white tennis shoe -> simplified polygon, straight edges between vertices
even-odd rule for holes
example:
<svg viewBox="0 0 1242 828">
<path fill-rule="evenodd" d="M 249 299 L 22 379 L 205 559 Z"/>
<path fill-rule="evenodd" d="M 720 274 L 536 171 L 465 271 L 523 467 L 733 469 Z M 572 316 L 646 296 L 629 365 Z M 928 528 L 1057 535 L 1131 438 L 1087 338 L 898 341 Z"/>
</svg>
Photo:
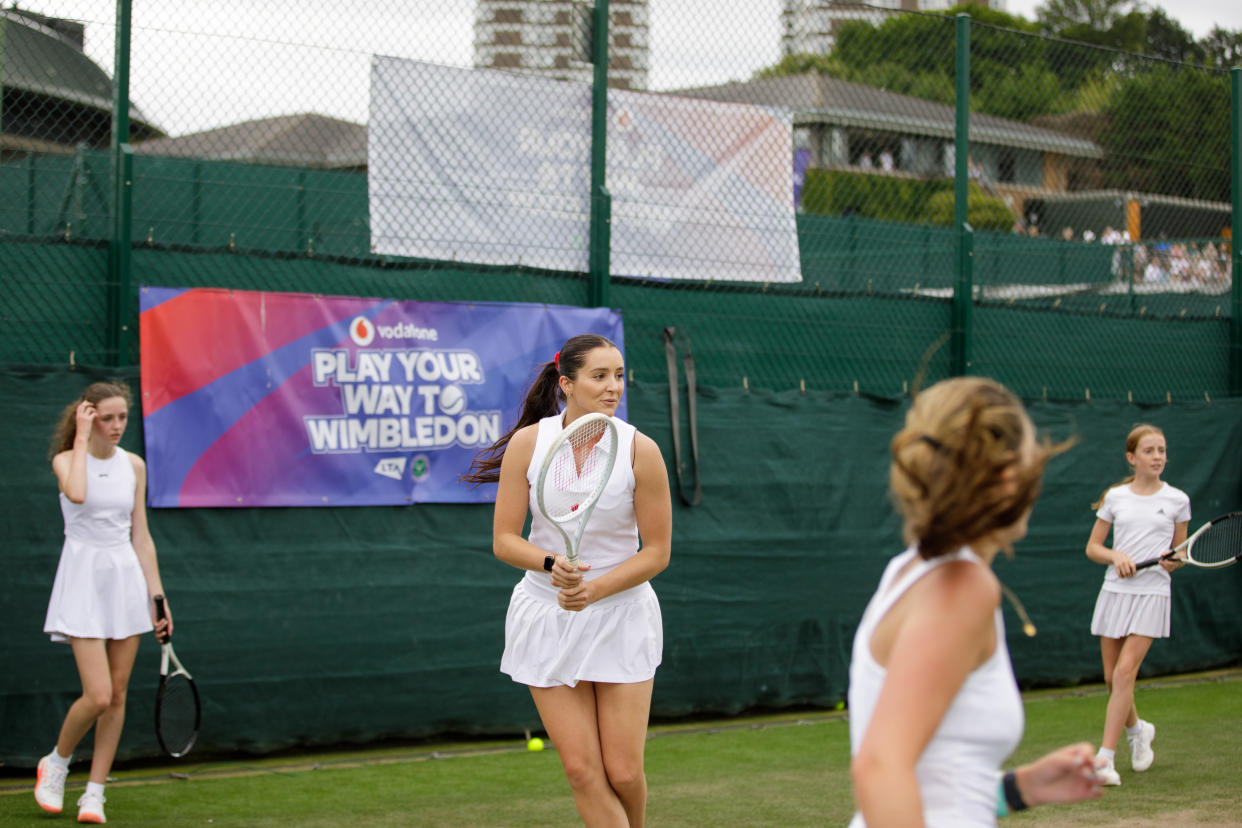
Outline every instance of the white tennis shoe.
<svg viewBox="0 0 1242 828">
<path fill-rule="evenodd" d="M 1154 725 L 1146 721 L 1140 721 L 1138 733 L 1133 737 L 1127 737 L 1131 747 L 1132 769 L 1137 772 L 1147 771 L 1154 761 L 1154 752 L 1151 746 L 1155 735 Z"/>
<path fill-rule="evenodd" d="M 105 797 L 101 794 L 85 793 L 78 801 L 79 811 L 77 821 L 81 823 L 102 824 L 106 823 L 104 808 Z"/>
<path fill-rule="evenodd" d="M 1096 777 L 1101 786 L 1119 786 L 1122 784 L 1119 774 L 1114 767 L 1109 764 L 1096 770 Z"/>
<path fill-rule="evenodd" d="M 68 769 L 51 762 L 48 755 L 40 759 L 37 766 L 34 794 L 37 802 L 42 809 L 53 814 L 58 814 L 62 812 L 65 782 L 68 773 Z"/>
</svg>

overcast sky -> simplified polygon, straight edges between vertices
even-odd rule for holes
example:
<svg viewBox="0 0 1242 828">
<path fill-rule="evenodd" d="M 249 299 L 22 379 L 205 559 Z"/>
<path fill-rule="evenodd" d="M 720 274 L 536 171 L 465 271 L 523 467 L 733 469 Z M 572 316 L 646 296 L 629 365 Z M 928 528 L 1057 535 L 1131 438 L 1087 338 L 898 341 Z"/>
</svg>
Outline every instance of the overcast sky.
<svg viewBox="0 0 1242 828">
<path fill-rule="evenodd" d="M 471 65 L 475 0 L 168 0 L 133 4 L 131 98 L 148 119 L 173 136 L 264 116 L 317 112 L 362 123 L 367 120 L 370 55 L 383 54 L 460 66 Z M 780 0 L 650 0 L 650 89 L 667 89 L 748 79 L 755 70 L 780 59 Z M 110 73 L 113 65 L 115 0 L 22 0 L 21 7 L 86 22 L 86 52 Z M 1242 30 L 1242 3 L 1237 0 L 1178 0 L 1170 15 L 1199 38 L 1217 23 L 1230 30 Z M 1007 0 L 1007 11 L 1032 19 L 1041 0 Z"/>
</svg>

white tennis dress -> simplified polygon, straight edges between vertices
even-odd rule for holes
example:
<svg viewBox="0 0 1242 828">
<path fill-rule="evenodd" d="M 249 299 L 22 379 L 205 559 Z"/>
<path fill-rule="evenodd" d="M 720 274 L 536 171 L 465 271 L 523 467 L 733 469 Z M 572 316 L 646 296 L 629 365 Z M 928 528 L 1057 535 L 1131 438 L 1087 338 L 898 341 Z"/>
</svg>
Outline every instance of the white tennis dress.
<svg viewBox="0 0 1242 828">
<path fill-rule="evenodd" d="M 1003 618 L 999 606 L 995 611 L 996 648 L 987 661 L 967 675 L 915 767 L 927 828 L 967 828 L 996 825 L 997 790 L 1001 764 L 1020 743 L 1024 727 L 1024 711 L 1007 648 Z M 873 657 L 870 643 L 880 621 L 904 593 L 925 574 L 948 561 L 966 560 L 986 566 L 968 547 L 955 552 L 915 564 L 898 579 L 901 569 L 918 555 L 914 547 L 893 558 L 884 571 L 878 589 L 866 607 L 853 643 L 849 692 L 851 754 L 858 752 L 888 673 Z M 860 813 L 855 814 L 849 828 L 862 828 L 866 825 Z"/>
<path fill-rule="evenodd" d="M 130 456 L 118 446 L 110 459 L 100 460 L 87 453 L 86 464 L 87 485 L 85 502 L 75 504 L 61 492 L 59 496 L 65 528 L 65 539 L 43 629 L 55 641 L 67 641 L 69 637 L 83 638 L 121 639 L 151 631 L 153 627 L 145 578 L 131 540 L 131 519 L 134 506 L 136 479 Z"/>
<path fill-rule="evenodd" d="M 505 647 L 499 670 L 522 684 L 539 687 L 574 686 L 581 680 L 615 683 L 634 683 L 652 678 L 662 658 L 663 636 L 659 603 L 652 586 L 646 582 L 593 603 L 578 613 L 559 608 L 549 573 L 528 571 L 513 590 L 505 624 Z M 585 530 L 580 549 L 580 562 L 592 566 L 583 576 L 588 582 L 607 573 L 637 553 L 639 541 L 633 502 L 635 483 L 631 454 L 636 428 L 613 417 L 619 440 L 617 462 Z M 563 428 L 560 414 L 539 421 L 536 444 L 526 475 L 530 487 L 531 543 L 551 554 L 565 554 L 565 543 L 556 527 L 538 511 L 536 487 L 540 465 L 554 439 Z M 565 526 L 572 538 L 577 527 L 571 523 Z"/>
</svg>

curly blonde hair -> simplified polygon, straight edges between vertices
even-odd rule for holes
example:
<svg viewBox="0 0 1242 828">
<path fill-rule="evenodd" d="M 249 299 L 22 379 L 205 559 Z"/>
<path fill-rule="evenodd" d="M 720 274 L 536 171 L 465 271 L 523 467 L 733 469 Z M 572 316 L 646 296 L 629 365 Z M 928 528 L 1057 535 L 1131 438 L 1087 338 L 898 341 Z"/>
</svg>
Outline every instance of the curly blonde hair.
<svg viewBox="0 0 1242 828">
<path fill-rule="evenodd" d="M 927 560 L 940 556 L 1014 525 L 1032 507 L 1039 494 L 1043 471 L 1050 457 L 1067 449 L 1070 444 L 1034 443 L 1034 427 L 1020 400 L 1004 386 L 985 377 L 960 377 L 939 382 L 916 395 L 903 426 L 891 441 L 890 489 L 896 507 L 903 517 L 906 543 L 917 543 L 920 556 Z M 1029 463 L 1021 463 L 1023 449 L 1029 440 L 1035 446 Z"/>
</svg>

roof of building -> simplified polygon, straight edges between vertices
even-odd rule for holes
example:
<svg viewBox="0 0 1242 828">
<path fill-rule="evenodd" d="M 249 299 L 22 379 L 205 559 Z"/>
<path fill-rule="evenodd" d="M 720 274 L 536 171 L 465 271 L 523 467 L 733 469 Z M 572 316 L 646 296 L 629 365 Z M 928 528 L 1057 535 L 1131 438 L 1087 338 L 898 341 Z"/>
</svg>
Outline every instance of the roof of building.
<svg viewBox="0 0 1242 828">
<path fill-rule="evenodd" d="M 0 54 L 0 85 L 108 112 L 112 107 L 112 81 L 108 73 L 82 52 L 80 43 L 57 21 L 14 9 L 0 9 L 4 41 Z M 159 130 L 131 101 L 130 110 L 131 129 L 137 134 L 159 134 Z"/>
<path fill-rule="evenodd" d="M 240 161 L 249 163 L 336 169 L 365 167 L 367 162 L 367 128 L 363 125 L 315 113 L 301 113 L 242 122 L 182 136 L 157 139 L 134 144 L 134 151 L 139 154 Z"/>
<path fill-rule="evenodd" d="M 842 126 L 953 139 L 955 134 L 955 109 L 951 106 L 814 73 L 761 79 L 723 85 L 675 90 L 667 93 L 680 96 L 787 108 L 793 111 L 795 124 L 825 123 Z M 1103 158 L 1103 150 L 1092 141 L 1047 128 L 994 116 L 971 113 L 970 138 L 974 142 L 1091 158 Z"/>
</svg>

